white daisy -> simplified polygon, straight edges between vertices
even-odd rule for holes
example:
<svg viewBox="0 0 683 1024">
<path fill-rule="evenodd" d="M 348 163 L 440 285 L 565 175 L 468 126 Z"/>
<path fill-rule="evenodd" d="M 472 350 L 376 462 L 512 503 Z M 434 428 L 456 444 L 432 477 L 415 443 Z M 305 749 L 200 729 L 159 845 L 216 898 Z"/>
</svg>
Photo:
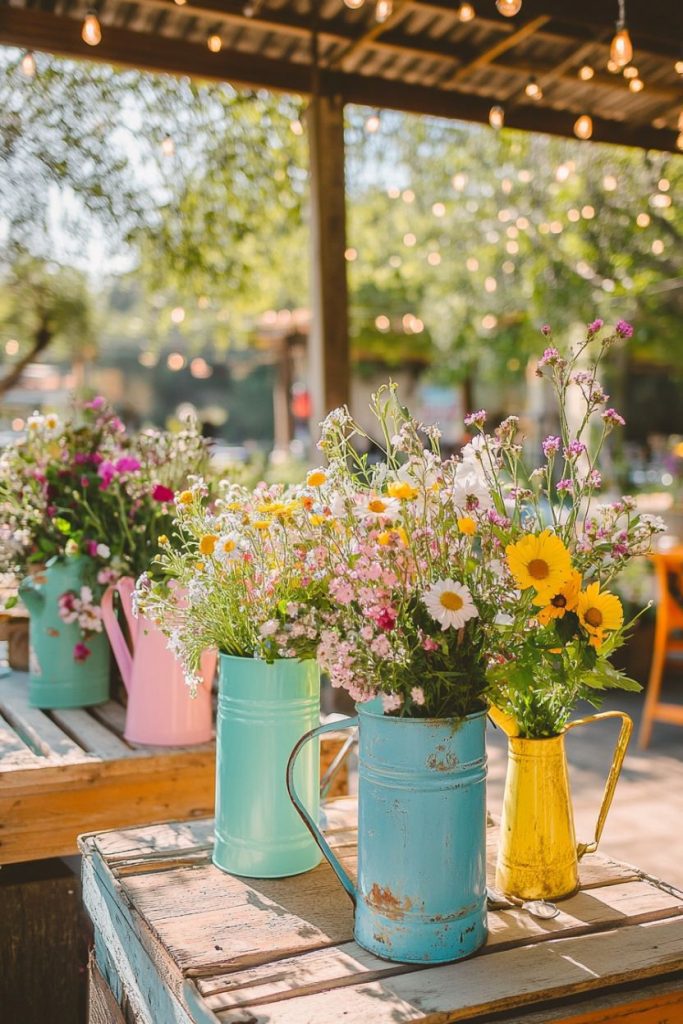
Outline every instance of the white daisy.
<svg viewBox="0 0 683 1024">
<path fill-rule="evenodd" d="M 460 583 L 451 579 L 444 579 L 429 586 L 422 596 L 422 600 L 431 616 L 441 624 L 442 630 L 449 628 L 460 629 L 472 618 L 478 617 L 479 613 L 472 600 L 472 596 L 467 587 Z"/>
<path fill-rule="evenodd" d="M 214 552 L 214 556 L 221 562 L 228 562 L 234 560 L 240 554 L 239 536 L 235 531 L 219 536 Z"/>
<path fill-rule="evenodd" d="M 457 509 L 464 511 L 472 508 L 485 509 L 492 507 L 493 501 L 487 483 L 480 466 L 468 461 L 458 465 L 454 477 L 453 488 L 451 494 L 454 503 Z"/>
<path fill-rule="evenodd" d="M 354 509 L 355 514 L 361 519 L 392 520 L 396 518 L 400 511 L 400 502 L 398 499 L 377 495 L 369 495 L 363 497 Z"/>
</svg>

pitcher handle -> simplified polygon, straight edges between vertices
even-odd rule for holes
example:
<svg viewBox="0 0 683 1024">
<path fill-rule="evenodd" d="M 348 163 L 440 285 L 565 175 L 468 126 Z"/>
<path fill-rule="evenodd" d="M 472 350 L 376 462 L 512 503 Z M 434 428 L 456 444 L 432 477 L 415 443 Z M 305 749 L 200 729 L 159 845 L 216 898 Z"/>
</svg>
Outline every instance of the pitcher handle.
<svg viewBox="0 0 683 1024">
<path fill-rule="evenodd" d="M 580 860 L 585 854 L 596 852 L 599 843 L 621 771 L 626 751 L 633 728 L 633 722 L 629 715 L 620 711 L 607 711 L 577 719 L 567 724 L 566 731 L 580 725 L 611 718 L 620 718 L 622 723 L 613 756 L 612 763 L 606 783 L 595 829 L 594 841 L 588 843 L 578 843 L 577 848 L 577 855 Z"/>
<path fill-rule="evenodd" d="M 138 622 L 133 613 L 132 597 L 135 591 L 135 582 L 132 577 L 123 576 L 113 585 L 119 596 L 120 602 L 129 631 L 132 643 L 134 643 L 138 626 Z"/>
<path fill-rule="evenodd" d="M 287 769 L 287 788 L 291 801 L 317 844 L 334 871 L 346 892 L 355 906 L 356 902 L 356 891 L 352 881 L 333 852 L 319 828 L 302 802 L 296 790 L 294 779 L 294 773 L 296 761 L 304 746 L 312 739 L 325 733 L 349 728 L 358 724 L 358 717 L 354 716 L 345 722 L 332 721 L 319 726 L 303 735 L 294 748 L 289 758 Z"/>
<path fill-rule="evenodd" d="M 116 614 L 113 603 L 114 594 L 117 590 L 117 585 L 110 585 L 103 594 L 101 601 L 101 608 L 103 623 L 117 663 L 119 667 L 124 685 L 128 692 L 132 674 L 133 659 Z"/>
</svg>

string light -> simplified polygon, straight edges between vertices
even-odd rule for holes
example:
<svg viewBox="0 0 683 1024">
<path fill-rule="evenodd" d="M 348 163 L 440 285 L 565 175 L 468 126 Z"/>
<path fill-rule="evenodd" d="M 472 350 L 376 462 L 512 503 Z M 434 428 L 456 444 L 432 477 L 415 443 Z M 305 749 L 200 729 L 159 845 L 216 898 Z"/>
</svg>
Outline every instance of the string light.
<svg viewBox="0 0 683 1024">
<path fill-rule="evenodd" d="M 677 74 L 683 75 L 683 60 L 677 60 L 674 65 L 674 68 Z"/>
<path fill-rule="evenodd" d="M 584 65 L 579 69 L 578 76 L 582 81 L 588 81 L 594 77 L 595 72 L 593 68 L 589 65 Z"/>
<path fill-rule="evenodd" d="M 386 21 L 393 13 L 393 0 L 377 0 L 375 15 L 377 22 L 382 23 Z"/>
<path fill-rule="evenodd" d="M 513 17 L 520 12 L 522 5 L 522 0 L 496 0 L 496 8 L 500 14 L 506 17 Z"/>
<path fill-rule="evenodd" d="M 83 23 L 81 35 L 82 40 L 88 45 L 95 46 L 101 42 L 102 36 L 101 27 L 96 12 L 92 10 L 87 12 Z"/>
<path fill-rule="evenodd" d="M 301 136 L 303 133 L 303 124 L 299 119 L 295 119 L 290 122 L 290 131 L 297 136 Z"/>
<path fill-rule="evenodd" d="M 31 79 L 35 77 L 36 71 L 36 62 L 32 51 L 27 51 L 22 58 L 20 64 L 21 71 L 25 78 Z"/>
<path fill-rule="evenodd" d="M 644 89 L 644 82 L 640 78 L 636 77 L 629 80 L 629 88 L 631 92 L 638 93 Z"/>
<path fill-rule="evenodd" d="M 207 46 L 209 50 L 213 53 L 217 53 L 221 51 L 222 47 L 222 40 L 220 36 L 216 34 L 213 34 L 208 37 L 207 42 Z"/>
<path fill-rule="evenodd" d="M 639 75 L 638 68 L 634 65 L 629 65 L 623 69 L 623 74 L 626 79 L 637 78 Z"/>
<path fill-rule="evenodd" d="M 618 183 L 617 178 L 613 175 L 606 175 L 603 179 L 603 186 L 606 191 L 614 191 L 618 188 Z"/>
<path fill-rule="evenodd" d="M 364 0 L 344 0 L 345 5 L 350 9 L 355 10 L 360 8 L 364 5 Z"/>
<path fill-rule="evenodd" d="M 369 134 L 374 134 L 379 130 L 381 122 L 380 121 L 380 115 L 378 111 L 368 116 L 365 122 L 365 131 Z"/>
<path fill-rule="evenodd" d="M 645 228 L 650 224 L 651 220 L 650 215 L 644 212 L 640 212 L 636 218 L 636 223 L 638 227 Z"/>
<path fill-rule="evenodd" d="M 175 152 L 175 144 L 173 139 L 169 134 L 163 140 L 161 146 L 162 154 L 166 157 L 170 157 L 174 156 Z"/>
<path fill-rule="evenodd" d="M 389 318 L 385 315 L 378 315 L 375 320 L 375 325 L 378 330 L 385 332 L 389 330 L 390 326 L 390 322 Z"/>
<path fill-rule="evenodd" d="M 489 115 L 489 123 L 492 128 L 497 129 L 501 129 L 504 124 L 504 110 L 502 106 L 495 105 L 490 108 Z"/>
<path fill-rule="evenodd" d="M 440 218 L 444 216 L 446 212 L 446 208 L 444 204 L 440 202 L 435 202 L 432 207 L 432 212 L 435 216 Z"/>
<path fill-rule="evenodd" d="M 577 138 L 584 140 L 590 139 L 593 133 L 593 124 L 592 119 L 589 115 L 583 114 L 574 122 L 574 132 Z"/>
<path fill-rule="evenodd" d="M 476 12 L 472 4 L 468 3 L 462 3 L 457 11 L 460 22 L 468 22 L 474 19 L 476 15 Z"/>
<path fill-rule="evenodd" d="M 620 67 L 615 61 L 610 58 L 607 63 L 607 69 L 609 72 L 614 74 L 619 72 Z"/>
<path fill-rule="evenodd" d="M 534 76 L 531 76 L 525 87 L 525 94 L 530 98 L 537 101 L 543 98 L 543 93 L 541 88 Z"/>
<path fill-rule="evenodd" d="M 186 0 L 175 0 L 176 5 L 181 6 L 186 5 L 184 4 L 188 1 Z"/>
<path fill-rule="evenodd" d="M 346 249 L 344 254 L 346 261 L 351 262 L 356 261 L 358 254 L 356 248 L 350 247 Z"/>
<path fill-rule="evenodd" d="M 629 33 L 626 26 L 625 11 L 625 0 L 618 0 L 618 19 L 616 25 L 616 33 L 612 40 L 610 47 L 610 58 L 616 64 L 618 68 L 622 68 L 631 62 L 633 55 L 633 48 Z"/>
</svg>

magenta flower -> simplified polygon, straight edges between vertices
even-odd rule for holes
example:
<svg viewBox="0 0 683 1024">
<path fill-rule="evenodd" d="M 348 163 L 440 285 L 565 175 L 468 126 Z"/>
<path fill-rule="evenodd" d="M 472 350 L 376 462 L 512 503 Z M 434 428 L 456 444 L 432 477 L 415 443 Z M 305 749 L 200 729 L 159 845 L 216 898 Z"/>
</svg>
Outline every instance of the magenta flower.
<svg viewBox="0 0 683 1024">
<path fill-rule="evenodd" d="M 482 409 L 479 411 L 466 415 L 464 419 L 464 424 L 468 427 L 474 426 L 480 429 L 484 427 L 487 418 L 487 414 L 486 410 Z"/>
<path fill-rule="evenodd" d="M 557 454 L 560 450 L 562 442 L 560 437 L 552 435 L 550 435 L 544 439 L 542 443 L 543 454 L 548 458 Z"/>
<path fill-rule="evenodd" d="M 161 484 L 156 484 L 152 491 L 152 496 L 153 500 L 163 503 L 173 501 L 174 497 L 174 491 L 171 489 Z"/>
<path fill-rule="evenodd" d="M 564 493 L 562 492 L 573 493 L 573 484 L 571 479 L 566 478 L 561 480 L 557 482 L 556 488 L 557 492 Z"/>
<path fill-rule="evenodd" d="M 87 554 L 94 558 L 97 557 L 98 551 L 98 542 L 94 540 L 90 540 L 85 543 Z"/>
<path fill-rule="evenodd" d="M 541 332 L 544 336 L 548 336 L 552 333 L 552 329 L 550 325 L 548 324 L 544 324 L 541 328 Z"/>
<path fill-rule="evenodd" d="M 633 326 L 624 320 L 619 320 L 617 323 L 615 328 L 617 335 L 623 338 L 628 338 L 632 337 L 634 330 Z"/>
<path fill-rule="evenodd" d="M 141 468 L 141 464 L 138 459 L 129 456 L 125 456 L 118 459 L 114 467 L 117 472 L 122 474 L 125 473 L 131 473 L 136 472 Z"/>
<path fill-rule="evenodd" d="M 576 439 L 571 441 L 569 445 L 564 450 L 564 456 L 567 460 L 576 458 L 583 454 L 587 450 L 585 446 L 587 445 Z"/>
<path fill-rule="evenodd" d="M 74 646 L 73 655 L 74 660 L 81 663 L 86 661 L 91 655 L 91 651 L 84 642 L 79 642 Z"/>
<path fill-rule="evenodd" d="M 601 415 L 601 417 L 605 423 L 611 426 L 625 426 L 625 419 L 613 408 L 607 408 Z"/>
<path fill-rule="evenodd" d="M 100 484 L 99 489 L 105 491 L 108 489 L 116 475 L 116 466 L 110 461 L 106 460 L 101 463 L 98 468 L 98 475 L 100 478 Z"/>
<path fill-rule="evenodd" d="M 85 404 L 85 408 L 95 411 L 99 411 L 103 409 L 106 404 L 106 400 L 103 396 L 99 395 L 94 398 L 90 401 Z"/>
<path fill-rule="evenodd" d="M 595 335 L 599 331 L 600 331 L 604 324 L 604 320 L 598 318 L 589 324 L 587 329 L 590 336 Z"/>
<path fill-rule="evenodd" d="M 601 487 L 602 483 L 602 478 L 600 472 L 596 469 L 594 469 L 589 473 L 587 481 L 590 487 L 596 489 Z"/>
<path fill-rule="evenodd" d="M 376 616 L 375 621 L 378 628 L 386 632 L 392 630 L 396 624 L 396 618 L 393 612 L 389 609 L 383 608 L 380 613 Z"/>
<path fill-rule="evenodd" d="M 553 366 L 558 365 L 564 362 L 561 358 L 559 350 L 555 347 L 547 347 L 544 352 L 538 363 L 539 368 L 546 366 Z"/>
</svg>

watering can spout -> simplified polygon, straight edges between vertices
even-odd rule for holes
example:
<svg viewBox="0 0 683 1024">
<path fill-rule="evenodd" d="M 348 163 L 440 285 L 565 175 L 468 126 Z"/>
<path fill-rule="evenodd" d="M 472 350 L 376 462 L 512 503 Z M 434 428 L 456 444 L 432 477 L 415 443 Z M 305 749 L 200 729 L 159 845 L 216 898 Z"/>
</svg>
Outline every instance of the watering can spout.
<svg viewBox="0 0 683 1024">
<path fill-rule="evenodd" d="M 503 731 L 506 736 L 511 737 L 515 737 L 519 735 L 519 728 L 513 717 L 494 705 L 490 705 L 488 714 L 493 723 Z"/>
<path fill-rule="evenodd" d="M 23 579 L 20 583 L 18 588 L 21 599 L 31 614 L 35 615 L 43 608 L 45 600 L 44 585 L 42 581 L 43 577 L 32 577 L 30 576 Z"/>
</svg>

